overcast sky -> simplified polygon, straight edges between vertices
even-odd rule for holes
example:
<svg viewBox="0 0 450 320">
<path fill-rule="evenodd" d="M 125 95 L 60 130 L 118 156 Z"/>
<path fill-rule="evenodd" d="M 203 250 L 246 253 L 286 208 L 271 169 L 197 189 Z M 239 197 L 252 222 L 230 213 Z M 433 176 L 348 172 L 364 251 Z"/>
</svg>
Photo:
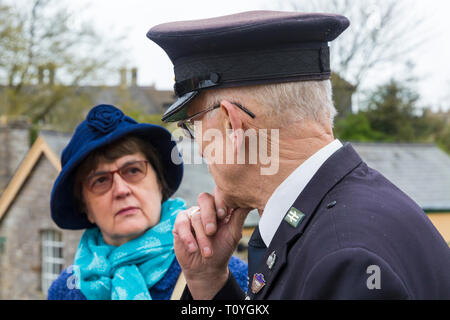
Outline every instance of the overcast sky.
<svg viewBox="0 0 450 320">
<path fill-rule="evenodd" d="M 138 67 L 138 82 L 141 86 L 154 84 L 157 88 L 164 89 L 173 88 L 173 71 L 171 63 L 162 49 L 146 38 L 146 32 L 153 26 L 165 22 L 206 18 L 251 10 L 268 9 L 277 9 L 276 4 L 282 0 L 229 0 L 225 1 L 211 0 L 121 0 L 79 0 L 77 1 L 68 1 L 68 5 L 76 11 L 82 7 L 85 17 L 91 21 L 94 25 L 105 33 L 126 35 L 126 54 L 129 58 L 127 67 Z M 406 0 L 411 3 L 410 10 L 421 13 L 427 17 L 433 30 L 427 45 L 417 52 L 412 62 L 415 64 L 414 75 L 419 79 L 418 88 L 424 103 L 450 108 L 450 45 L 450 20 L 448 16 L 450 9 L 450 0 Z M 395 68 L 384 68 L 380 74 L 380 78 L 373 81 L 381 82 L 395 75 Z M 383 0 L 374 0 L 382 5 Z M 115 80 L 109 79 L 108 84 Z"/>
</svg>

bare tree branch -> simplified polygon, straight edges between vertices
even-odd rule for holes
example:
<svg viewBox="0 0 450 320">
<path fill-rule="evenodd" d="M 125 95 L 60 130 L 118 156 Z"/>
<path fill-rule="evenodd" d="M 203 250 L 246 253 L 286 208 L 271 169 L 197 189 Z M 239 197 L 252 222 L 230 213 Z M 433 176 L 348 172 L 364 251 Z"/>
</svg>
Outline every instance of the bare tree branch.
<svg viewBox="0 0 450 320">
<path fill-rule="evenodd" d="M 59 112 L 57 108 L 68 108 L 73 104 L 75 108 L 80 108 L 75 104 L 81 101 L 79 95 L 73 97 L 75 91 L 71 87 L 95 78 L 100 72 L 108 73 L 111 68 L 111 61 L 121 61 L 120 45 L 112 47 L 105 42 L 111 38 L 103 39 L 89 24 L 73 23 L 75 18 L 59 0 L 33 0 L 22 3 L 22 7 L 18 8 L 0 4 L 0 94 L 2 102 L 0 113 L 8 115 L 24 115 L 30 118 L 33 123 L 42 123 L 49 120 L 58 121 L 58 117 L 64 117 L 64 112 Z M 121 41 L 110 42 L 116 44 Z"/>
<path fill-rule="evenodd" d="M 351 23 L 350 29 L 345 31 L 338 41 L 333 42 L 331 51 L 333 68 L 342 77 L 358 88 L 365 80 L 367 75 L 386 63 L 396 63 L 408 61 L 408 55 L 426 42 L 426 32 L 420 32 L 424 27 L 424 18 L 411 18 L 408 10 L 409 2 L 402 0 L 383 0 L 382 2 L 366 1 L 335 0 L 331 1 L 319 0 L 315 1 L 297 0 L 291 0 L 287 2 L 279 2 L 283 9 L 313 12 L 331 12 L 345 15 L 350 19 Z"/>
</svg>

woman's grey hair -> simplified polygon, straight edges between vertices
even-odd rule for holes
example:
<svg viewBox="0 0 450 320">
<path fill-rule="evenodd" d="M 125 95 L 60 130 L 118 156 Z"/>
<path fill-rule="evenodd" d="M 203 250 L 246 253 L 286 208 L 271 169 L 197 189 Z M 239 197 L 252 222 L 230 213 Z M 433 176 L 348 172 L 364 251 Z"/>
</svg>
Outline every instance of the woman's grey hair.
<svg viewBox="0 0 450 320">
<path fill-rule="evenodd" d="M 332 88 L 330 79 L 323 81 L 308 81 L 281 83 L 273 84 L 211 90 L 211 94 L 205 95 L 206 101 L 204 102 L 207 107 L 220 103 L 224 98 L 233 102 L 238 102 L 247 107 L 247 105 L 257 105 L 259 110 L 250 110 L 259 115 L 262 115 L 267 125 L 271 127 L 283 127 L 300 120 L 312 120 L 327 126 L 332 124 L 337 113 L 332 98 Z M 212 117 L 213 112 L 208 115 Z"/>
</svg>

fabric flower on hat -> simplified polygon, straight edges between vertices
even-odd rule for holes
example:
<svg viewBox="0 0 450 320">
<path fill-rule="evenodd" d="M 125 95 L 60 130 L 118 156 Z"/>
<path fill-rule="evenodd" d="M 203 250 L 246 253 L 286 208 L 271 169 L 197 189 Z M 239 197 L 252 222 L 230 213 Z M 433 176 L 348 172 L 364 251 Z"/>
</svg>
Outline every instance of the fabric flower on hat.
<svg viewBox="0 0 450 320">
<path fill-rule="evenodd" d="M 122 121 L 125 116 L 123 112 L 116 108 L 109 105 L 99 105 L 91 110 L 87 116 L 87 122 L 88 126 L 103 133 L 107 133 L 113 131 L 117 126 Z"/>
</svg>

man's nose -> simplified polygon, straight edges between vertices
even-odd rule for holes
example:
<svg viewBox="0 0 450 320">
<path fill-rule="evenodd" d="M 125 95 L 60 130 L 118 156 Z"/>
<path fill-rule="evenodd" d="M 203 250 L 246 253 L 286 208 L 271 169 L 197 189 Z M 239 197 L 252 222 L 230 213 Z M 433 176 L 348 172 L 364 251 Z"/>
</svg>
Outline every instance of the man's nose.
<svg viewBox="0 0 450 320">
<path fill-rule="evenodd" d="M 131 190 L 128 183 L 117 173 L 116 175 L 116 172 L 113 176 L 113 183 L 112 188 L 113 196 L 116 197 L 123 197 L 129 195 L 131 192 Z"/>
</svg>

